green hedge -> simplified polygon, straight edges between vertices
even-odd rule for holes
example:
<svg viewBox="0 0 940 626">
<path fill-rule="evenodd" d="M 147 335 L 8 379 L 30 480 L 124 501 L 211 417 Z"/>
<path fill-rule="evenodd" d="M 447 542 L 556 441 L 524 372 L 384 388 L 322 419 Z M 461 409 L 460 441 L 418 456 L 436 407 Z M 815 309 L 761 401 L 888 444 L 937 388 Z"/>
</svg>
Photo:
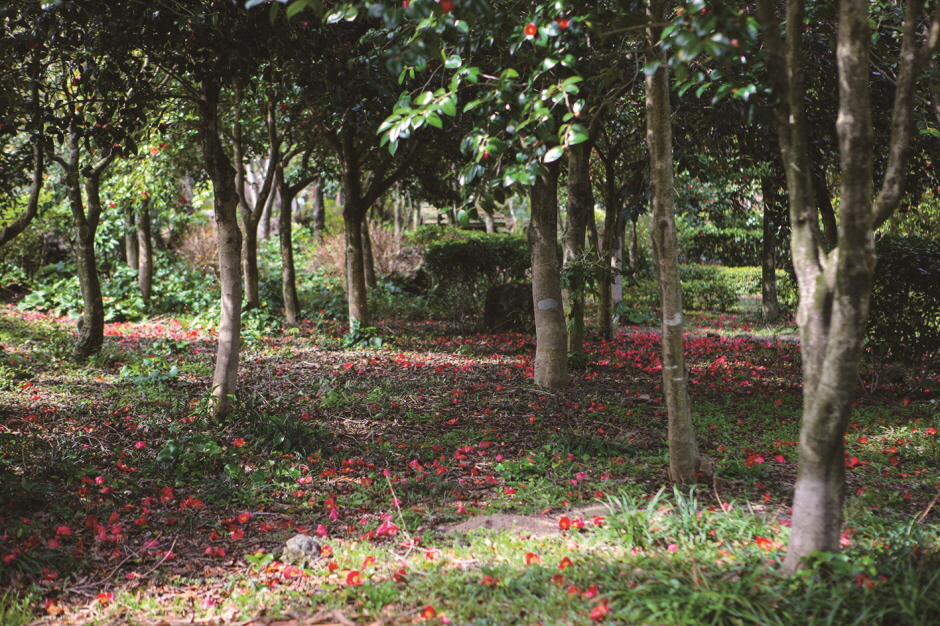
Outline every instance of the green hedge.
<svg viewBox="0 0 940 626">
<path fill-rule="evenodd" d="M 747 296 L 760 296 L 762 292 L 762 271 L 760 267 L 729 267 L 695 264 L 697 265 L 681 265 L 680 270 L 680 279 L 682 283 L 684 307 L 691 310 L 729 311 L 737 305 L 740 297 Z M 644 280 L 624 287 L 624 300 L 631 305 L 639 305 L 653 307 L 659 307 L 657 284 L 655 280 Z M 798 290 L 795 282 L 787 271 L 777 269 L 777 279 L 778 299 L 781 307 L 785 310 L 794 310 L 798 299 Z"/>
<path fill-rule="evenodd" d="M 530 252 L 525 239 L 518 235 L 470 233 L 459 239 L 445 239 L 430 242 L 426 245 L 424 255 L 427 270 L 436 284 L 444 286 L 470 285 L 482 281 L 489 284 L 499 284 L 512 281 L 524 281 L 530 265 Z"/>
<path fill-rule="evenodd" d="M 462 329 L 467 331 L 475 329 L 482 321 L 483 307 L 487 290 L 491 287 L 509 282 L 524 282 L 531 264 L 529 248 L 525 239 L 519 235 L 505 234 L 468 233 L 458 237 L 451 237 L 429 241 L 424 248 L 425 267 L 434 282 L 432 304 Z"/>
<path fill-rule="evenodd" d="M 681 227 L 679 232 L 680 242 L 680 253 L 688 264 L 704 263 L 717 263 L 727 267 L 760 266 L 761 260 L 763 234 L 761 229 L 728 228 L 721 229 L 711 225 L 693 227 Z M 782 263 L 786 263 L 790 255 L 788 237 L 778 237 L 776 248 L 777 259 Z"/>
<path fill-rule="evenodd" d="M 914 368 L 926 367 L 940 360 L 940 242 L 918 237 L 884 237 L 876 243 L 878 259 L 874 277 L 867 334 L 868 345 L 874 357 L 883 362 L 897 363 Z"/>
</svg>

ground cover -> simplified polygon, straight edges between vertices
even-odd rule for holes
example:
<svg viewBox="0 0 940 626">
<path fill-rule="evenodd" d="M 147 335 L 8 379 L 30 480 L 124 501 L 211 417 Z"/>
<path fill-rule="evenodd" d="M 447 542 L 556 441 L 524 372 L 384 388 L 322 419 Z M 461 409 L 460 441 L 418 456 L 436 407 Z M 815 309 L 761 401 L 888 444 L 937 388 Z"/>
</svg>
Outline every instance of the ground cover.
<svg viewBox="0 0 940 626">
<path fill-rule="evenodd" d="M 232 416 L 213 424 L 204 410 L 214 353 L 213 330 L 172 318 L 107 326 L 107 346 L 93 362 L 79 367 L 67 360 L 71 341 L 68 321 L 6 308 L 0 311 L 0 379 L 0 568 L 0 623 L 101 623 L 332 623 L 583 624 L 605 620 L 626 623 L 934 623 L 940 616 L 937 515 L 938 411 L 930 392 L 882 383 L 870 394 L 863 376 L 845 449 L 849 492 L 842 555 L 818 554 L 822 567 L 789 579 L 776 573 L 786 544 L 800 414 L 799 348 L 792 323 L 768 328 L 743 315 L 691 314 L 687 346 L 695 422 L 702 450 L 715 467 L 692 492 L 666 489 L 665 413 L 659 393 L 659 340 L 654 328 L 623 327 L 614 341 L 590 340 L 567 389 L 545 393 L 530 384 L 534 343 L 529 335 L 458 335 L 442 321 L 386 322 L 377 328 L 381 348 L 343 348 L 344 327 L 318 318 L 290 331 L 249 332 L 240 377 L 242 392 Z M 316 537 L 322 552 L 309 562 L 289 565 L 276 558 L 285 540 L 299 532 Z M 519 516 L 515 527 L 449 532 L 461 522 L 489 515 Z M 552 532 L 534 532 L 522 520 L 535 519 Z"/>
</svg>

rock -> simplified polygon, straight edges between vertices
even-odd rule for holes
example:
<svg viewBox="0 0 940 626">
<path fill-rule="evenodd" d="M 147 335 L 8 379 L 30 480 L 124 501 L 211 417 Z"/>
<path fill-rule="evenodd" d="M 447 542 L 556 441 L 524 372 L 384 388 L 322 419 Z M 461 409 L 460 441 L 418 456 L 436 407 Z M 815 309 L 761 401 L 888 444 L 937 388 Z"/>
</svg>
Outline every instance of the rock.
<svg viewBox="0 0 940 626">
<path fill-rule="evenodd" d="M 503 332 L 511 330 L 520 330 L 534 319 L 534 309 L 531 286 L 520 283 L 509 283 L 491 288 L 486 293 L 484 312 L 484 323 L 487 329 L 493 332 Z"/>
<path fill-rule="evenodd" d="M 431 286 L 430 277 L 424 268 L 424 260 L 421 248 L 417 247 L 405 247 L 388 261 L 389 280 L 403 291 L 410 294 L 417 295 L 425 293 Z"/>
<path fill-rule="evenodd" d="M 279 559 L 282 563 L 295 565 L 302 568 L 313 564 L 321 558 L 321 550 L 320 546 L 312 537 L 302 534 L 298 534 L 286 541 L 284 549 Z"/>
</svg>

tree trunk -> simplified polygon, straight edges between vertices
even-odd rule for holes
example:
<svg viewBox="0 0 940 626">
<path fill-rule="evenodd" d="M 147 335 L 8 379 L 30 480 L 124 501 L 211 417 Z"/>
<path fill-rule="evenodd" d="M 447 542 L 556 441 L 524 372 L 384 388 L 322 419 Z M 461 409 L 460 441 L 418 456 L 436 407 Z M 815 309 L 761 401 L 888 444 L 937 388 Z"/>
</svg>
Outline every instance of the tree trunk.
<svg viewBox="0 0 940 626">
<path fill-rule="evenodd" d="M 138 212 L 136 228 L 136 238 L 138 242 L 139 257 L 138 276 L 138 285 L 144 302 L 150 307 L 154 268 L 153 249 L 151 230 L 151 222 L 149 206 L 149 199 Z"/>
<path fill-rule="evenodd" d="M 589 143 L 573 147 L 568 153 L 568 195 L 567 218 L 562 238 L 563 262 L 566 269 L 584 261 L 583 255 L 589 212 L 593 213 L 594 201 L 589 168 L 591 148 Z M 563 299 L 569 320 L 568 337 L 568 352 L 584 353 L 584 322 L 585 282 L 579 277 L 571 277 L 569 281 L 569 288 L 563 291 Z"/>
<path fill-rule="evenodd" d="M 125 255 L 127 266 L 131 269 L 136 270 L 140 269 L 138 230 L 136 222 L 136 210 L 131 206 L 126 206 L 124 214 L 124 233 Z"/>
<path fill-rule="evenodd" d="M 544 171 L 530 188 L 531 206 L 531 218 L 528 231 L 528 240 L 531 252 L 533 284 L 533 298 L 535 305 L 536 349 L 534 376 L 534 384 L 547 388 L 560 388 L 567 385 L 567 332 L 564 314 L 561 304 L 560 264 L 557 251 L 557 186 L 559 167 L 557 161 L 543 166 Z"/>
<path fill-rule="evenodd" d="M 647 143 L 650 155 L 651 198 L 653 219 L 652 242 L 659 280 L 659 288 L 662 316 L 662 358 L 663 388 L 668 418 L 668 434 L 670 465 L 669 475 L 672 481 L 679 484 L 693 481 L 700 462 L 691 416 L 691 402 L 687 387 L 686 365 L 684 359 L 682 301 L 678 256 L 678 243 L 674 210 L 674 169 L 672 154 L 671 110 L 667 67 L 663 64 L 654 72 L 645 77 L 647 128 Z M 647 28 L 649 49 L 647 62 L 662 58 L 658 45 L 662 27 Z M 664 15 L 665 1 L 654 0 L 649 4 L 652 22 L 662 22 Z"/>
<path fill-rule="evenodd" d="M 242 293 L 241 260 L 241 234 L 237 218 L 239 198 L 235 183 L 235 170 L 221 143 L 217 113 L 220 87 L 209 79 L 204 79 L 200 86 L 199 112 L 200 140 L 208 174 L 213 185 L 214 209 L 217 231 L 221 293 L 221 319 L 212 393 L 215 400 L 214 413 L 216 418 L 226 414 L 231 410 L 231 397 L 236 393 L 240 340 L 240 320 Z"/>
<path fill-rule="evenodd" d="M 363 262 L 364 264 L 365 278 L 368 287 L 375 288 L 377 281 L 371 236 L 370 220 L 365 218 L 362 222 Z"/>
<path fill-rule="evenodd" d="M 314 191 L 313 212 L 314 234 L 316 241 L 321 241 L 325 230 L 325 212 L 323 188 L 322 189 L 323 182 L 321 177 L 316 181 L 316 186 Z"/>
<path fill-rule="evenodd" d="M 790 195 L 791 247 L 801 294 L 797 317 L 800 326 L 803 361 L 803 415 L 799 452 L 800 467 L 794 494 L 792 529 L 784 568 L 791 573 L 804 565 L 802 559 L 815 551 L 839 551 L 845 486 L 844 437 L 850 414 L 867 316 L 874 261 L 873 230 L 894 212 L 902 196 L 913 128 L 912 114 L 915 78 L 936 48 L 940 29 L 940 5 L 933 17 L 927 46 L 917 48 L 920 3 L 914 0 L 907 2 L 894 106 L 888 163 L 881 191 L 872 206 L 872 129 L 869 89 L 869 3 L 864 0 L 841 0 L 837 54 L 839 69 L 840 98 L 837 128 L 841 158 L 840 220 L 837 247 L 826 254 L 817 219 L 807 148 L 807 130 L 801 49 L 803 28 L 788 28 L 786 42 L 780 40 L 773 2 L 758 0 L 758 8 L 764 28 L 770 74 L 780 98 L 775 111 Z M 803 3 L 794 0 L 788 5 L 787 24 L 803 24 Z"/>
<path fill-rule="evenodd" d="M 41 141 L 36 141 L 33 146 L 34 159 L 33 178 L 26 210 L 11 223 L 3 227 L 0 231 L 0 246 L 9 242 L 25 230 L 38 213 L 38 203 L 44 180 L 44 156 Z"/>
<path fill-rule="evenodd" d="M 31 140 L 33 144 L 33 178 L 27 202 L 26 209 L 11 222 L 0 229 L 0 246 L 6 244 L 24 231 L 38 213 L 38 207 L 39 197 L 44 183 L 45 163 L 43 143 L 41 134 L 36 134 Z M 43 110 L 40 104 L 40 83 L 39 76 L 42 66 L 39 60 L 42 51 L 37 49 L 33 60 L 30 64 L 31 92 L 33 119 L 33 126 L 37 129 L 41 129 L 42 125 L 40 121 Z"/>
<path fill-rule="evenodd" d="M 258 244 L 259 224 L 270 197 L 273 184 L 273 175 L 277 160 L 278 143 L 274 123 L 273 105 L 269 102 L 265 102 L 265 113 L 270 153 L 267 163 L 267 168 L 260 191 L 249 193 L 246 187 L 246 175 L 244 161 L 244 150 L 240 118 L 241 94 L 240 88 L 236 87 L 236 118 L 232 133 L 233 156 L 236 170 L 235 185 L 238 196 L 243 228 L 243 246 L 242 255 L 246 309 L 260 307 L 258 256 Z"/>
<path fill-rule="evenodd" d="M 496 224 L 492 213 L 482 208 L 478 203 L 477 211 L 480 218 L 484 225 L 485 232 L 489 234 L 497 233 Z"/>
<path fill-rule="evenodd" d="M 348 314 L 350 326 L 357 323 L 361 327 L 367 327 L 370 322 L 368 306 L 362 231 L 362 215 L 355 207 L 351 197 L 347 195 L 343 213 L 345 229 L 345 244 L 346 280 L 348 307 Z"/>
<path fill-rule="evenodd" d="M 639 254 L 637 230 L 637 219 L 632 219 L 630 223 L 630 232 L 629 251 L 628 249 L 630 267 L 635 271 L 637 270 L 639 261 Z M 623 235 L 622 231 L 619 235 L 620 239 L 620 258 L 623 259 Z"/>
<path fill-rule="evenodd" d="M 271 233 L 272 214 L 275 210 L 275 206 L 279 204 L 279 199 L 277 193 L 272 190 L 265 204 L 259 224 L 259 238 L 263 240 L 269 238 Z"/>
<path fill-rule="evenodd" d="M 777 320 L 780 313 L 777 293 L 776 272 L 776 234 L 778 222 L 779 206 L 779 197 L 774 178 L 764 177 L 761 181 L 763 201 L 763 233 L 761 257 L 762 261 L 762 317 L 765 322 L 773 322 Z"/>
<path fill-rule="evenodd" d="M 296 193 L 292 194 L 284 179 L 283 169 L 279 164 L 277 174 L 278 194 L 281 200 L 281 206 L 278 223 L 280 251 L 282 266 L 282 291 L 285 309 L 285 321 L 287 326 L 293 327 L 298 324 L 300 313 L 300 305 L 296 287 L 296 277 L 293 254 L 292 239 L 292 211 L 293 201 Z"/>
<path fill-rule="evenodd" d="M 68 160 L 53 156 L 66 172 L 66 189 L 73 220 L 75 235 L 73 245 L 83 302 L 83 313 L 78 325 L 78 338 L 73 349 L 73 359 L 83 361 L 100 351 L 103 342 L 104 310 L 95 252 L 95 236 L 101 213 L 101 205 L 99 191 L 101 175 L 114 158 L 113 152 L 91 166 L 85 180 L 85 193 L 87 201 L 87 212 L 82 196 L 80 154 L 80 136 L 74 125 L 69 128 L 69 143 Z"/>
<path fill-rule="evenodd" d="M 613 314 L 614 303 L 619 302 L 618 288 L 621 284 L 622 278 L 618 270 L 622 267 L 622 232 L 621 203 L 615 166 L 617 146 L 607 142 L 607 152 L 598 152 L 604 167 L 603 195 L 605 208 L 605 216 L 603 236 L 599 245 L 599 260 L 606 266 L 611 267 L 615 274 L 612 283 L 599 286 L 598 309 L 597 314 L 599 333 L 608 340 L 612 340 L 615 335 L 616 321 Z M 617 251 L 618 232 L 621 252 L 618 261 Z"/>
</svg>

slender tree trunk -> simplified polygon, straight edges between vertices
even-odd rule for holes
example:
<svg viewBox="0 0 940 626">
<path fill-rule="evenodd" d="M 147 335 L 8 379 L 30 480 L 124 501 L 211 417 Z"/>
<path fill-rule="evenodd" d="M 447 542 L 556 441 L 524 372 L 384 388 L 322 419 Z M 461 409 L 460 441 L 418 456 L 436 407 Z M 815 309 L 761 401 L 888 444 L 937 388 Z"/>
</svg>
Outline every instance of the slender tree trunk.
<svg viewBox="0 0 940 626">
<path fill-rule="evenodd" d="M 240 340 L 240 320 L 242 293 L 241 258 L 241 233 L 237 219 L 239 198 L 235 183 L 235 170 L 221 143 L 217 112 L 220 87 L 209 79 L 204 79 L 200 86 L 199 111 L 200 140 L 208 174 L 212 182 L 219 258 L 221 294 L 221 319 L 212 393 L 215 399 L 214 413 L 217 418 L 231 411 L 231 397 L 236 393 Z"/>
<path fill-rule="evenodd" d="M 281 201 L 277 193 L 271 192 L 265 204 L 259 226 L 259 235 L 261 239 L 269 239 L 271 232 L 272 214 L 275 210 L 275 206 L 279 206 Z"/>
<path fill-rule="evenodd" d="M 80 173 L 80 135 L 73 124 L 69 130 L 68 160 L 53 156 L 66 172 L 66 189 L 73 220 L 75 235 L 73 245 L 83 302 L 83 313 L 78 325 L 79 334 L 73 352 L 73 359 L 82 361 L 97 353 L 103 344 L 104 310 L 98 273 L 95 249 L 95 236 L 101 213 L 101 206 L 99 190 L 101 174 L 114 159 L 113 152 L 90 167 L 90 171 Z M 85 174 L 85 194 L 87 201 L 87 211 L 82 197 L 81 176 Z"/>
<path fill-rule="evenodd" d="M 151 223 L 149 199 L 138 212 L 136 228 L 136 237 L 138 241 L 139 258 L 138 285 L 144 302 L 149 306 L 151 302 L 151 297 L 154 269 L 153 244 L 151 232 Z"/>
<path fill-rule="evenodd" d="M 314 192 L 313 209 L 314 234 L 316 241 L 321 241 L 325 230 L 325 210 L 322 178 L 317 180 Z"/>
<path fill-rule="evenodd" d="M 403 201 L 400 195 L 395 199 L 394 206 L 394 233 L 397 239 L 402 233 L 402 205 Z"/>
<path fill-rule="evenodd" d="M 41 133 L 32 138 L 33 162 L 33 177 L 26 208 L 23 213 L 0 230 L 0 246 L 6 244 L 24 231 L 38 213 L 38 201 L 44 183 L 45 159 Z M 39 75 L 42 69 L 40 59 L 42 52 L 37 48 L 29 67 L 31 82 L 31 110 L 33 114 L 33 126 L 38 130 L 42 128 L 41 117 L 43 109 L 40 105 L 40 84 Z"/>
<path fill-rule="evenodd" d="M 362 221 L 362 233 L 363 259 L 365 275 L 365 279 L 368 287 L 375 288 L 377 281 L 371 236 L 370 221 L 368 218 Z"/>
<path fill-rule="evenodd" d="M 778 222 L 777 217 L 779 213 L 779 195 L 775 183 L 775 178 L 765 176 L 761 181 L 763 201 L 763 233 L 761 257 L 762 261 L 762 314 L 764 322 L 772 322 L 777 320 L 780 312 L 777 293 L 776 272 L 776 234 Z"/>
<path fill-rule="evenodd" d="M 533 284 L 533 299 L 535 304 L 536 350 L 534 377 L 535 384 L 547 388 L 560 388 L 567 385 L 567 331 L 563 309 L 561 305 L 560 262 L 557 251 L 557 186 L 559 167 L 557 161 L 543 166 L 545 172 L 538 177 L 530 189 L 531 205 L 531 219 L 528 231 L 528 239 L 531 252 Z"/>
<path fill-rule="evenodd" d="M 832 248 L 836 246 L 838 242 L 838 227 L 832 202 L 825 176 L 825 171 L 820 163 L 815 163 L 813 169 L 812 184 L 816 202 L 818 207 L 823 227 L 823 231 L 828 248 Z M 820 152 L 818 159 L 823 158 Z"/>
<path fill-rule="evenodd" d="M 241 106 L 241 90 L 236 86 L 236 120 L 233 126 L 232 135 L 233 153 L 236 171 L 235 184 L 238 195 L 243 229 L 243 248 L 242 252 L 243 272 L 246 308 L 260 307 L 258 255 L 258 244 L 259 224 L 270 196 L 273 183 L 273 173 L 277 160 L 278 142 L 274 125 L 273 107 L 270 102 L 265 102 L 265 109 L 270 155 L 267 161 L 267 170 L 260 190 L 249 192 L 246 185 L 246 172 L 244 162 L 244 149 L 239 111 Z"/>
<path fill-rule="evenodd" d="M 492 213 L 482 208 L 478 205 L 478 209 L 477 211 L 480 218 L 484 225 L 485 232 L 489 234 L 497 233 L 496 224 Z"/>
<path fill-rule="evenodd" d="M 603 235 L 599 247 L 599 260 L 605 265 L 617 270 L 620 265 L 615 261 L 618 229 L 622 233 L 621 203 L 616 181 L 615 161 L 616 157 L 616 146 L 608 142 L 606 152 L 599 153 L 604 167 L 604 177 L 603 193 L 605 209 L 605 217 Z M 599 286 L 598 308 L 597 315 L 599 333 L 609 341 L 615 337 L 615 322 L 613 311 L 617 285 L 621 277 L 618 271 L 611 284 Z"/>
<path fill-rule="evenodd" d="M 566 269 L 582 261 L 589 212 L 593 213 L 594 201 L 589 169 L 591 147 L 589 143 L 573 147 L 568 154 L 568 196 L 567 219 L 562 237 L 563 262 Z M 563 298 L 569 321 L 568 336 L 568 352 L 584 353 L 584 333 L 585 285 L 583 280 L 575 278 L 569 281 L 569 289 L 563 291 Z"/>
<path fill-rule="evenodd" d="M 21 214 L 11 223 L 3 227 L 0 231 L 0 247 L 9 242 L 25 230 L 38 213 L 38 201 L 43 186 L 45 165 L 43 149 L 40 141 L 36 141 L 33 146 L 34 163 L 33 170 L 33 179 L 25 211 Z M 38 91 L 38 80 L 36 88 Z"/>
<path fill-rule="evenodd" d="M 293 327 L 298 324 L 300 313 L 300 305 L 296 287 L 296 278 L 292 242 L 292 206 L 296 193 L 292 194 L 285 181 L 283 167 L 279 166 L 276 174 L 281 206 L 278 225 L 280 250 L 282 265 L 282 291 L 285 309 L 285 321 L 287 326 Z"/>
<path fill-rule="evenodd" d="M 639 261 L 639 246 L 637 232 L 637 220 L 633 219 L 630 223 L 630 232 L 629 251 L 628 249 L 630 267 L 635 271 L 637 270 Z M 623 249 L 623 235 L 621 232 L 620 237 L 620 251 L 621 259 L 622 261 Z"/>
<path fill-rule="evenodd" d="M 659 288 L 662 316 L 662 360 L 663 388 L 668 418 L 668 433 L 670 464 L 670 479 L 676 483 L 685 483 L 693 481 L 700 462 L 697 444 L 691 418 L 691 402 L 687 387 L 686 365 L 684 360 L 682 298 L 679 274 L 678 245 L 674 211 L 674 169 L 672 155 L 671 107 L 667 69 L 664 64 L 645 78 L 647 129 L 647 144 L 649 148 L 651 169 L 651 196 L 653 211 L 652 242 L 659 280 Z M 661 33 L 660 27 L 651 27 L 647 30 L 649 42 L 648 63 L 662 54 L 658 44 Z M 666 3 L 662 0 L 651 0 L 650 15 L 653 22 L 663 21 Z"/>
<path fill-rule="evenodd" d="M 346 280 L 348 307 L 348 313 L 350 325 L 357 323 L 362 327 L 368 326 L 370 322 L 368 306 L 362 231 L 362 215 L 354 206 L 354 202 L 348 194 L 343 212 L 345 231 L 345 242 Z"/>
<path fill-rule="evenodd" d="M 126 206 L 124 213 L 124 233 L 125 255 L 126 261 L 129 268 L 135 270 L 139 270 L 140 266 L 139 253 L 139 246 L 136 219 L 136 210 L 131 206 Z"/>
</svg>

